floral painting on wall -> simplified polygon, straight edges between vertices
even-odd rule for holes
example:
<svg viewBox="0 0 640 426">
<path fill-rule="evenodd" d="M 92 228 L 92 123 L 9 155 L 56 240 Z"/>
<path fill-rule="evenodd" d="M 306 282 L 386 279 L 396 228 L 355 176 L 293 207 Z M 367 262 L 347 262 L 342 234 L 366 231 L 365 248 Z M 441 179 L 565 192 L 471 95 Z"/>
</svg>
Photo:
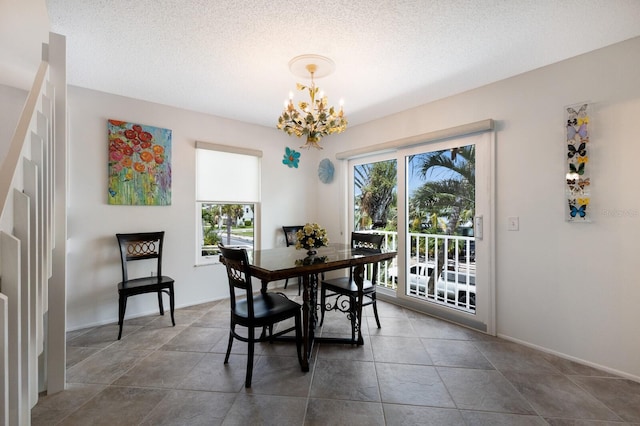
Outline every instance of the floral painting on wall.
<svg viewBox="0 0 640 426">
<path fill-rule="evenodd" d="M 110 119 L 108 123 L 109 157 L 108 162 L 108 203 L 115 205 L 153 205 L 158 206 L 171 205 L 171 130 Z"/>
</svg>

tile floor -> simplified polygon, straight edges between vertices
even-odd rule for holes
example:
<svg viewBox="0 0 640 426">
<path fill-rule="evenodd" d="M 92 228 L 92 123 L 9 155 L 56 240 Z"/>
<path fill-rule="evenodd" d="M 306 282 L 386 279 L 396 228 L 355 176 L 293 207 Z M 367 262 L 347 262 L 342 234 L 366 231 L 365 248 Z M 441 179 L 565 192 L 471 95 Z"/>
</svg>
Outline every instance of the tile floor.
<svg viewBox="0 0 640 426">
<path fill-rule="evenodd" d="M 257 346 L 252 388 L 244 389 L 246 343 L 235 341 L 229 365 L 223 364 L 228 334 L 228 302 L 222 301 L 176 310 L 176 326 L 171 328 L 169 317 L 151 316 L 126 321 L 122 341 L 117 341 L 117 325 L 109 325 L 68 333 L 67 391 L 43 397 L 32 411 L 32 425 L 429 425 L 640 425 L 640 383 L 612 376 L 603 372 L 460 327 L 387 303 L 379 302 L 382 329 L 376 329 L 370 306 L 365 309 L 365 346 L 317 344 L 309 373 L 300 372 L 294 344 L 288 343 L 264 343 Z M 349 324 L 343 314 L 329 313 L 321 333 L 328 335 L 348 334 Z M 294 286 L 290 286 L 286 293 L 297 299 Z"/>
</svg>

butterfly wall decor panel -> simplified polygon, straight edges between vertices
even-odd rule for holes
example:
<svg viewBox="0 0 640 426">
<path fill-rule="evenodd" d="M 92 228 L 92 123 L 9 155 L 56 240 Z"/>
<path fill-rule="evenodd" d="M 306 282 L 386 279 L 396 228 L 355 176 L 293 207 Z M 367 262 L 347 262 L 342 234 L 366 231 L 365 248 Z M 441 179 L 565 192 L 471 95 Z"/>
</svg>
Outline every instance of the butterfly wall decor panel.
<svg viewBox="0 0 640 426">
<path fill-rule="evenodd" d="M 566 144 L 567 150 L 566 157 L 566 194 L 567 198 L 566 209 L 566 219 L 570 222 L 590 222 L 590 204 L 591 200 L 590 191 L 591 178 L 589 176 L 589 158 L 588 153 L 590 144 L 589 133 L 589 125 L 588 104 L 581 104 L 566 108 Z"/>
</svg>

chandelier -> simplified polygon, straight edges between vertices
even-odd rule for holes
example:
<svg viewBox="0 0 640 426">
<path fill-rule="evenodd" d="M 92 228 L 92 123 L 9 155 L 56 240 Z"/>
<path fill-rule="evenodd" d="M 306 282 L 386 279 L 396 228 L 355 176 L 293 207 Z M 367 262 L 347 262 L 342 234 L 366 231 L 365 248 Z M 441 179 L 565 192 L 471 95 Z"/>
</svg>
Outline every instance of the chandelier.
<svg viewBox="0 0 640 426">
<path fill-rule="evenodd" d="M 283 113 L 278 119 L 277 128 L 289 134 L 299 137 L 306 136 L 306 142 L 301 148 L 313 148 L 322 149 L 319 142 L 322 137 L 330 134 L 339 133 L 346 129 L 347 121 L 343 114 L 342 101 L 338 112 L 334 107 L 328 107 L 327 97 L 315 86 L 314 77 L 320 78 L 330 74 L 335 66 L 331 59 L 318 55 L 301 55 L 292 59 L 289 63 L 290 70 L 296 75 L 302 77 L 310 77 L 312 85 L 308 86 L 297 83 L 296 88 L 301 91 L 308 90 L 310 102 L 300 101 L 296 109 L 293 100 L 293 92 L 289 93 L 289 100 L 285 101 Z"/>
</svg>

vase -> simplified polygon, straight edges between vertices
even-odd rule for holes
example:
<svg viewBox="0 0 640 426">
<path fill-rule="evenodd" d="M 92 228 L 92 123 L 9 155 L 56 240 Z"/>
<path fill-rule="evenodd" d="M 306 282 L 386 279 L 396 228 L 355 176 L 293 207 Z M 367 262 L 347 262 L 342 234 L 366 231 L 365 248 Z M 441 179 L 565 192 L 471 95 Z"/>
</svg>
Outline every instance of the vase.
<svg viewBox="0 0 640 426">
<path fill-rule="evenodd" d="M 317 252 L 315 249 L 310 249 L 307 251 L 307 255 L 310 256 L 312 256 L 318 253 Z"/>
</svg>

